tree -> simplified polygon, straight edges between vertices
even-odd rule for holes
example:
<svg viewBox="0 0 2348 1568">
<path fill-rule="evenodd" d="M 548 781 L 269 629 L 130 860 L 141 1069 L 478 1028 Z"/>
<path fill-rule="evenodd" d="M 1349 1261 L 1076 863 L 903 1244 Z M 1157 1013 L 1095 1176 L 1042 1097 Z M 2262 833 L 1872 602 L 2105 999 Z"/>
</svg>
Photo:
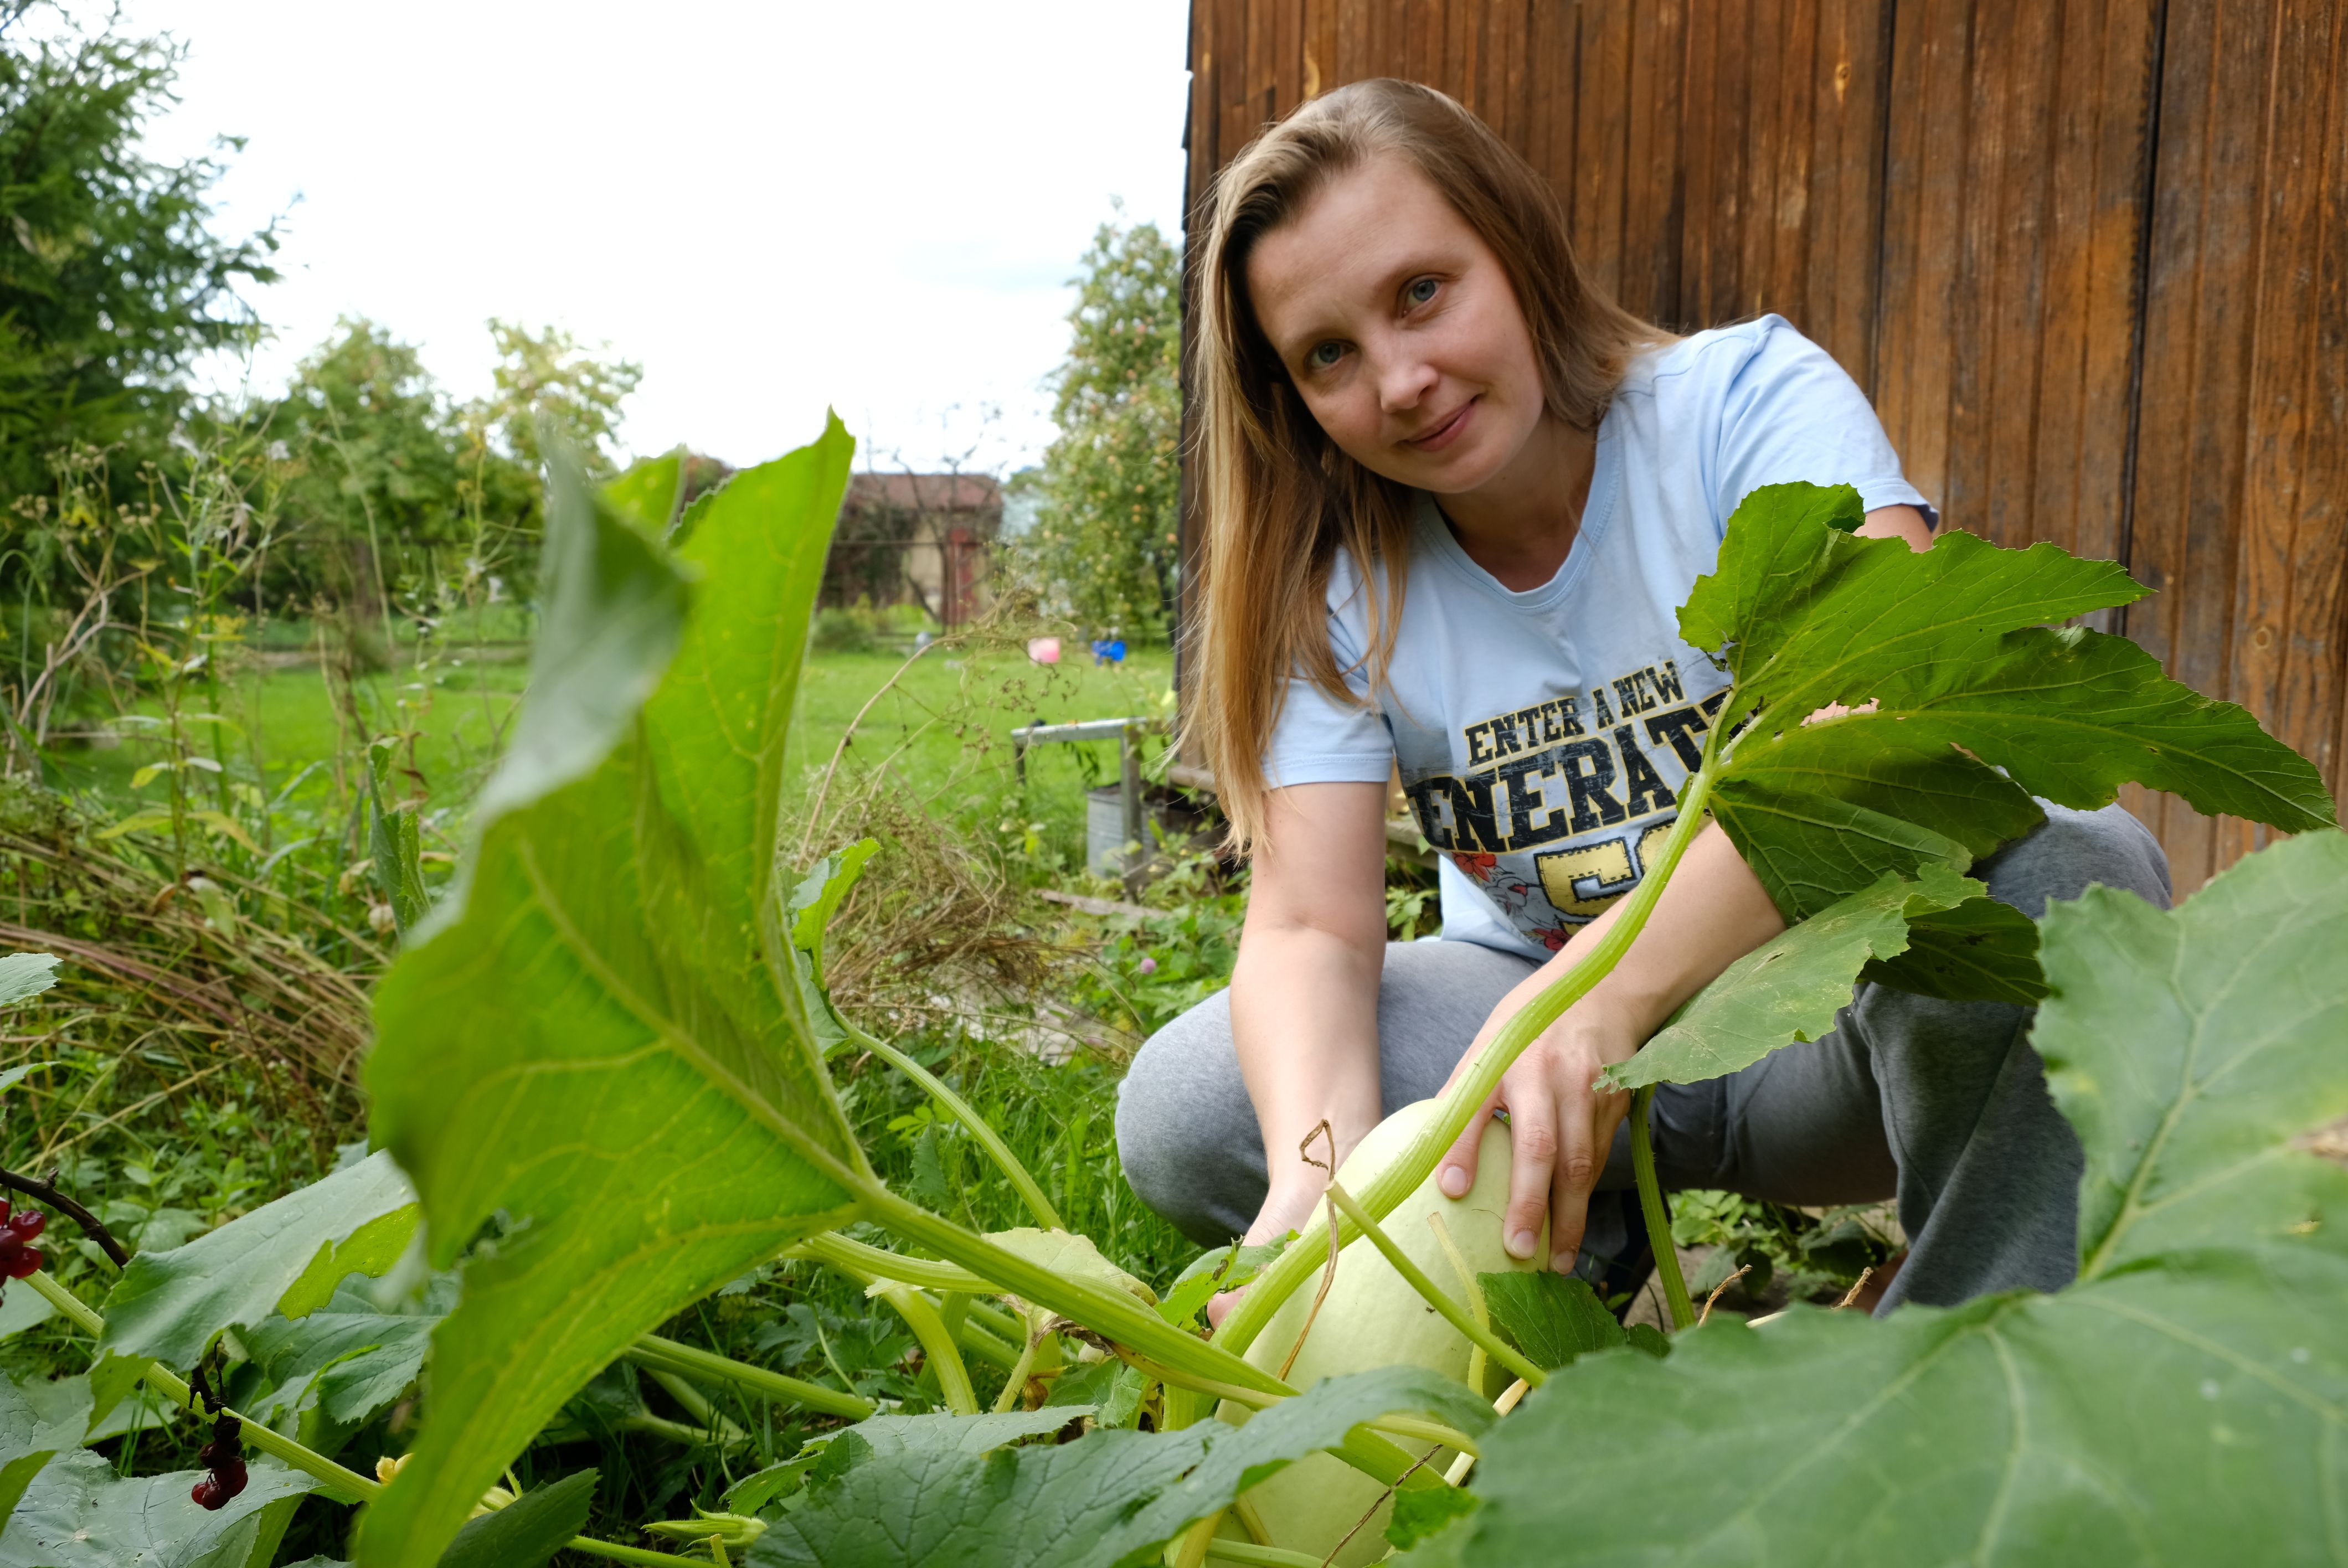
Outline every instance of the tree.
<svg viewBox="0 0 2348 1568">
<path fill-rule="evenodd" d="M 417 350 L 366 318 L 340 319 L 335 335 L 303 360 L 269 427 L 294 456 L 295 471 L 281 494 L 281 531 L 298 552 L 285 586 L 331 594 L 373 618 L 406 568 L 414 570 L 424 549 L 463 543 L 471 534 L 458 420 L 421 362 Z"/>
<path fill-rule="evenodd" d="M 1152 224 L 1128 226 L 1114 220 L 1101 226 L 1083 260 L 1069 354 L 1056 375 L 1055 420 L 1060 431 L 1042 461 L 1038 517 L 1030 539 L 1033 556 L 1052 591 L 1080 621 L 1098 630 L 1160 631 L 1171 622 L 1179 493 L 1179 251 Z"/>
<path fill-rule="evenodd" d="M 617 470 L 607 445 L 615 435 L 623 403 L 642 379 L 641 366 L 630 361 L 607 361 L 584 348 L 568 333 L 551 325 L 535 335 L 523 327 L 493 317 L 489 324 L 500 361 L 494 374 L 495 394 L 486 405 L 487 415 L 498 427 L 511 456 L 536 471 L 541 463 L 538 432 L 541 421 L 567 440 L 592 472 L 607 475 Z"/>
<path fill-rule="evenodd" d="M 63 9 L 60 36 L 34 41 L 15 36 L 41 0 L 0 0 L 0 487 L 18 496 L 46 489 L 47 455 L 75 445 L 129 447 L 134 458 L 159 456 L 185 403 L 184 370 L 201 351 L 251 341 L 259 323 L 237 292 L 240 284 L 273 282 L 274 226 L 243 238 L 221 238 L 209 230 L 209 192 L 225 169 L 216 156 L 168 165 L 140 156 L 138 143 L 148 120 L 169 104 L 183 46 L 170 40 L 87 32 Z M 128 477 L 138 465 L 117 462 L 114 471 Z"/>
</svg>

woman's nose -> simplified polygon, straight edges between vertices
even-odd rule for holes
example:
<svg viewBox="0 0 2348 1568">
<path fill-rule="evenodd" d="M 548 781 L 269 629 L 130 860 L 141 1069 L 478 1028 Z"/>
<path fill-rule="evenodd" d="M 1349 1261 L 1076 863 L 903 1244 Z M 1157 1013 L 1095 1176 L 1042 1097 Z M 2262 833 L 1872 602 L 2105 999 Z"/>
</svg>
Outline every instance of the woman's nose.
<svg viewBox="0 0 2348 1568">
<path fill-rule="evenodd" d="M 1379 368 L 1378 382 L 1382 410 L 1390 414 L 1407 412 L 1416 407 L 1439 379 L 1438 373 L 1424 360 L 1416 356 L 1398 356 Z"/>
</svg>

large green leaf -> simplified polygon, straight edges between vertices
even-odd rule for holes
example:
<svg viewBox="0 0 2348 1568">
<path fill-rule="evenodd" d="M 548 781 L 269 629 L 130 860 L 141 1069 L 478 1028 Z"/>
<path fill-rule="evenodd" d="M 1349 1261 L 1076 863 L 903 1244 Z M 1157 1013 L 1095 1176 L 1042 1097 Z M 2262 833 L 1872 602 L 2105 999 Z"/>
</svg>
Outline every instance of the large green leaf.
<svg viewBox="0 0 2348 1568">
<path fill-rule="evenodd" d="M 1771 1326 L 1717 1325 L 1680 1336 L 1667 1362 L 1599 1357 L 1558 1375 L 1489 1437 L 1474 1483 L 1487 1500 L 1471 1520 L 1436 1539 L 1461 1563 L 1547 1564 L 1569 1538 L 1578 1563 L 2082 1564 L 2156 1563 L 2338 1563 L 2348 1549 L 2348 1173 L 2298 1148 L 2299 1135 L 2348 1113 L 2348 837 L 2327 831 L 2250 856 L 2171 913 L 2104 888 L 2047 913 L 2044 959 L 2051 987 L 2034 1036 L 2085 1148 L 2080 1282 L 2059 1294 L 1987 1297 L 1950 1311 L 1908 1306 L 1883 1321 L 1798 1307 Z"/>
<path fill-rule="evenodd" d="M 2130 601 L 2146 591 L 2115 564 L 2077 559 L 2049 544 L 2006 551 L 1962 532 L 1945 531 L 1922 553 L 1898 540 L 1855 538 L 1861 505 L 1849 488 L 1782 485 L 1754 491 L 1731 519 L 1714 573 L 1699 580 L 1679 619 L 1684 638 L 1719 655 L 1736 681 L 1722 715 L 1743 725 L 1715 780 L 1713 811 L 1789 920 L 1813 914 L 1890 872 L 1911 878 L 1931 859 L 1959 871 L 2041 820 L 2033 794 L 2082 809 L 2106 805 L 2127 781 L 2178 794 L 2202 812 L 2233 814 L 2296 832 L 2331 825 L 2334 807 L 2313 765 L 2267 735 L 2241 708 L 2205 698 L 2162 676 L 2155 660 L 2121 638 L 2044 624 Z M 2016 918 L 1981 909 L 1969 921 L 1920 926 L 1911 955 L 1878 969 L 1874 977 L 1932 994 L 2031 1000 L 2040 989 Z M 1814 720 L 1822 708 L 1871 704 L 1872 709 Z"/>
<path fill-rule="evenodd" d="M 599 1473 L 591 1468 L 526 1493 L 504 1508 L 469 1522 L 441 1557 L 438 1568 L 542 1568 L 565 1543 L 584 1531 Z"/>
<path fill-rule="evenodd" d="M 1138 1563 L 1192 1522 L 1227 1508 L 1236 1496 L 1308 1452 L 1336 1447 L 1360 1424 L 1389 1413 L 1424 1412 L 1475 1434 L 1490 1425 L 1491 1409 L 1464 1388 L 1422 1368 L 1396 1367 L 1332 1379 L 1257 1413 L 1239 1429 L 1210 1420 L 1164 1434 L 1103 1429 L 1068 1444 L 978 1452 L 932 1441 L 867 1458 L 817 1490 L 752 1547 L 748 1561 L 760 1568 L 810 1564 L 827 1568 L 904 1568 L 942 1563 L 1000 1563 L 1045 1568 Z"/>
<path fill-rule="evenodd" d="M 276 1388 L 275 1404 L 293 1410 L 314 1388 L 325 1418 L 345 1427 L 355 1426 L 395 1403 L 420 1372 L 431 1335 L 440 1320 L 433 1317 L 396 1316 L 328 1308 L 294 1322 L 273 1317 L 239 1335 L 252 1358 Z M 246 1412 L 265 1417 L 266 1409 Z"/>
<path fill-rule="evenodd" d="M 201 1471 L 129 1479 L 118 1478 L 112 1460 L 88 1450 L 58 1455 L 33 1481 L 0 1536 L 0 1568 L 242 1568 L 260 1532 L 273 1522 L 262 1517 L 272 1504 L 317 1489 L 314 1480 L 267 1459 L 252 1459 L 246 1489 L 217 1512 L 194 1503 L 189 1493 Z"/>
<path fill-rule="evenodd" d="M 52 954 L 26 952 L 0 956 L 0 1006 L 12 1005 L 48 990 L 55 985 L 55 971 L 60 960 Z"/>
<path fill-rule="evenodd" d="M 695 614 L 680 631 L 681 579 L 651 542 L 557 464 L 550 516 L 548 626 L 519 733 L 542 738 L 501 765 L 464 896 L 444 900 L 427 938 L 405 952 L 377 993 L 378 1043 L 368 1068 L 377 1137 L 414 1176 L 427 1213 L 434 1261 L 446 1266 L 502 1211 L 507 1229 L 467 1266 L 461 1303 L 433 1337 L 425 1423 L 406 1469 L 365 1519 L 357 1559 L 368 1568 L 424 1568 L 434 1562 L 482 1491 L 582 1383 L 640 1334 L 798 1237 L 844 1220 L 866 1170 L 810 1040 L 781 921 L 776 823 L 782 756 L 811 607 L 852 447 L 836 419 L 818 444 L 735 477 L 701 516 L 680 555 L 697 578 Z"/>
<path fill-rule="evenodd" d="M 1670 1341 L 1648 1325 L 1635 1325 L 1625 1330 L 1585 1280 L 1544 1270 L 1480 1274 L 1478 1277 L 1495 1329 L 1544 1371 L 1567 1366 L 1587 1353 L 1630 1345 L 1650 1355 L 1668 1354 Z"/>
<path fill-rule="evenodd" d="M 153 1358 L 182 1371 L 191 1367 L 222 1328 L 256 1325 L 274 1312 L 297 1317 L 330 1296 L 335 1286 L 353 1273 L 381 1276 L 406 1249 L 418 1219 L 416 1194 L 388 1153 L 378 1153 L 168 1252 L 137 1254 L 106 1296 L 101 1355 Z"/>
<path fill-rule="evenodd" d="M 1854 979 L 1868 962 L 1896 957 L 1908 946 L 1910 918 L 1957 908 L 1980 893 L 1981 885 L 1928 861 L 1916 883 L 1888 875 L 1866 890 L 1845 898 L 1738 958 L 1632 1058 L 1607 1068 L 1599 1081 L 1611 1089 L 1631 1089 L 1661 1082 L 1696 1082 L 1738 1071 L 1786 1044 L 1818 1039 L 1833 1028 L 1838 1011 L 1850 1002 Z"/>
<path fill-rule="evenodd" d="M 0 1376 L 0 1521 L 7 1518 L 29 1484 L 57 1452 L 79 1447 L 88 1425 L 88 1399 L 66 1409 L 44 1409 L 33 1402 L 13 1379 Z"/>
</svg>

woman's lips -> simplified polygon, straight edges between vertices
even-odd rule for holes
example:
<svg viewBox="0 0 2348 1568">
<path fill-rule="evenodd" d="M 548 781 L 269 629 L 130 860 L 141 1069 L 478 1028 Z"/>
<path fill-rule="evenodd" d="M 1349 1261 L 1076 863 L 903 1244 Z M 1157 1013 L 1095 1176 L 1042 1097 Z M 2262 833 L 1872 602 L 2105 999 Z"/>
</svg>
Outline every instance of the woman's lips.
<svg viewBox="0 0 2348 1568">
<path fill-rule="evenodd" d="M 1425 452 L 1441 451 L 1456 442 L 1464 431 L 1478 400 L 1472 398 L 1453 415 L 1426 435 L 1407 439 L 1404 444 Z"/>
</svg>

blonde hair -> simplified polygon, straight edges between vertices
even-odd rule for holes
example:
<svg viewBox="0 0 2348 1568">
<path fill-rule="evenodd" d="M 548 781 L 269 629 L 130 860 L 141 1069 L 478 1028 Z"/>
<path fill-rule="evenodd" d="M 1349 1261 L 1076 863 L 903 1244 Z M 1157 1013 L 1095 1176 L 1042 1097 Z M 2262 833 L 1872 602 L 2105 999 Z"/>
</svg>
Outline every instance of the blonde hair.
<svg viewBox="0 0 2348 1568">
<path fill-rule="evenodd" d="M 1249 144 L 1215 180 L 1200 275 L 1197 377 L 1203 500 L 1201 621 L 1186 633 L 1201 668 L 1201 685 L 1185 717 L 1185 746 L 1209 762 L 1237 849 L 1262 835 L 1268 787 L 1262 764 L 1292 672 L 1303 672 L 1338 701 L 1354 703 L 1327 639 L 1325 592 L 1337 548 L 1352 554 L 1368 597 L 1372 637 L 1362 661 L 1373 696 L 1384 684 L 1403 602 L 1411 521 L 1410 491 L 1358 466 L 1323 435 L 1253 317 L 1243 276 L 1255 241 L 1293 220 L 1333 179 L 1381 156 L 1401 157 L 1427 179 L 1498 256 L 1529 328 L 1550 414 L 1578 429 L 1595 430 L 1630 360 L 1671 335 L 1622 309 L 1591 285 L 1576 261 L 1557 197 L 1546 179 L 1459 103 L 1434 89 L 1393 78 L 1352 83 L 1306 104 Z"/>
</svg>

